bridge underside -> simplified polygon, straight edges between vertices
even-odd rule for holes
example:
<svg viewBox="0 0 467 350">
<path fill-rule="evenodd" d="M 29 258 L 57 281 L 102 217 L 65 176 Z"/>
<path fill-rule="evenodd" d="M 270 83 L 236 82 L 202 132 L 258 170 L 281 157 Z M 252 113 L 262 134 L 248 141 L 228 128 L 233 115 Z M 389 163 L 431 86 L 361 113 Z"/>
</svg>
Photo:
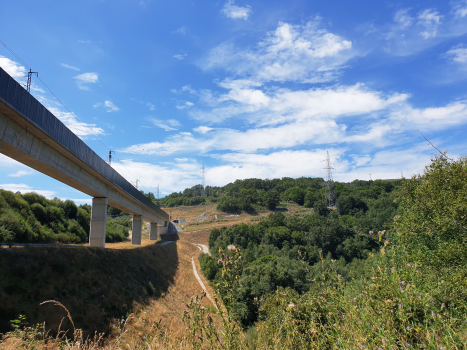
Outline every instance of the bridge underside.
<svg viewBox="0 0 467 350">
<path fill-rule="evenodd" d="M 125 212 L 133 215 L 133 225 L 132 244 L 141 244 L 141 225 L 143 220 L 151 223 L 151 239 L 155 239 L 158 233 L 163 234 L 167 232 L 168 216 L 164 211 L 155 212 L 134 198 L 125 191 L 100 174 L 41 130 L 20 115 L 0 99 L 0 152 L 34 169 L 93 197 L 93 205 L 91 219 L 90 246 L 105 247 L 105 227 L 107 208 L 108 204 Z"/>
</svg>

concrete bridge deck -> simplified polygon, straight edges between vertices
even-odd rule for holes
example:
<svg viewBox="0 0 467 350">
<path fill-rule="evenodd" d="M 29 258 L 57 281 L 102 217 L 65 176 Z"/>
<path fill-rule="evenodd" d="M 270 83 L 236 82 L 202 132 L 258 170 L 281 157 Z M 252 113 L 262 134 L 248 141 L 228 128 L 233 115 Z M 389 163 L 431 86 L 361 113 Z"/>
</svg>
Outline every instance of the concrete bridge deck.
<svg viewBox="0 0 467 350">
<path fill-rule="evenodd" d="M 93 151 L 37 100 L 0 67 L 0 152 L 26 165 L 93 197 L 89 242 L 90 246 L 105 247 L 105 235 L 108 204 L 133 215 L 133 225 L 132 244 L 141 244 L 141 234 L 142 220 L 151 222 L 150 239 L 156 239 L 158 234 L 165 234 L 167 230 L 169 215 L 159 208 L 148 198 L 141 193 Z"/>
</svg>

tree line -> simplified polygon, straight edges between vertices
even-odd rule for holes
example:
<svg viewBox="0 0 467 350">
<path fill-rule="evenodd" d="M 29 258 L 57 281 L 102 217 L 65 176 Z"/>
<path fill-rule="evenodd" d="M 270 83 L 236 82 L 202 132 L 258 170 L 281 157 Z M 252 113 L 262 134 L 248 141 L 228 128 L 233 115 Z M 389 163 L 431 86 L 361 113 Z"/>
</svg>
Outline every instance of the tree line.
<svg viewBox="0 0 467 350">
<path fill-rule="evenodd" d="M 34 192 L 22 194 L 0 189 L 0 242 L 33 243 L 79 243 L 88 242 L 89 238 L 91 206 L 86 204 L 77 206 L 72 200 L 62 200 L 58 198 L 49 199 Z M 126 240 L 128 236 L 128 231 L 131 227 L 131 217 L 114 208 L 109 205 L 108 210 L 109 216 L 107 221 L 106 242 L 117 242 Z"/>
</svg>

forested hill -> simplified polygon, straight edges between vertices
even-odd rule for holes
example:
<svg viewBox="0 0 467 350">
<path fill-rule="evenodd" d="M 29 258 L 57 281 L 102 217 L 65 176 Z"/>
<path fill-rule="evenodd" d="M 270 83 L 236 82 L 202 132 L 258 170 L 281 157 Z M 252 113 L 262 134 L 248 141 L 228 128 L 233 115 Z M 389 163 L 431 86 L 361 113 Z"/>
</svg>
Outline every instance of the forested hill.
<svg viewBox="0 0 467 350">
<path fill-rule="evenodd" d="M 253 179 L 239 180 L 222 187 L 206 187 L 204 197 L 202 186 L 198 185 L 186 189 L 182 192 L 175 192 L 159 200 L 152 199 L 163 207 L 171 207 L 185 205 L 201 205 L 207 203 L 218 203 L 218 210 L 229 212 L 241 211 L 274 210 L 281 202 L 292 201 L 302 206 L 319 210 L 326 207 L 324 202 L 325 192 L 325 181 L 321 178 L 311 178 L 303 177 L 295 179 L 286 177 L 281 179 Z M 375 207 L 379 212 L 386 207 L 394 207 L 390 194 L 400 185 L 402 180 L 381 180 L 369 181 L 355 180 L 349 183 L 334 182 L 337 199 L 337 206 L 341 215 L 349 215 L 358 217 Z"/>
</svg>

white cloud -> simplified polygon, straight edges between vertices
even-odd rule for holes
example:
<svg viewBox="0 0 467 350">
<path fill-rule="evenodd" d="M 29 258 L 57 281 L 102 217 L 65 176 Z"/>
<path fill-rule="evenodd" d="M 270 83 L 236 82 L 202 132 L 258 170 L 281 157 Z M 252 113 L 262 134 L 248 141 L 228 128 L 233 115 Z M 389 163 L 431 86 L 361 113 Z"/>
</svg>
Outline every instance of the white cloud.
<svg viewBox="0 0 467 350">
<path fill-rule="evenodd" d="M 104 103 L 105 108 L 106 106 L 107 112 L 115 112 L 120 110 L 120 108 L 119 108 L 112 103 L 112 102 L 108 100 L 107 99 Z"/>
<path fill-rule="evenodd" d="M 121 152 L 137 154 L 155 154 L 166 155 L 184 152 L 203 154 L 220 151 L 253 152 L 303 146 L 351 143 L 363 143 L 376 147 L 383 147 L 400 143 L 406 133 L 412 133 L 416 130 L 427 131 L 439 131 L 467 124 L 467 102 L 459 101 L 441 107 L 413 108 L 407 101 L 408 95 L 398 94 L 384 96 L 380 93 L 365 89 L 360 85 L 349 87 L 343 87 L 331 89 L 316 89 L 308 91 L 289 92 L 291 97 L 279 99 L 281 103 L 259 112 L 247 114 L 252 120 L 256 120 L 258 127 L 243 131 L 225 128 L 212 129 L 203 125 L 193 129 L 198 135 L 184 132 L 169 137 L 162 142 L 152 142 L 134 145 L 121 150 Z M 266 127 L 268 118 L 276 118 L 276 122 L 268 124 L 281 124 L 274 126 L 270 125 Z M 220 111 L 214 108 L 211 114 L 218 115 Z M 272 113 L 284 113 L 275 115 Z"/>
<path fill-rule="evenodd" d="M 179 54 L 172 56 L 175 58 L 179 60 L 182 60 L 186 58 L 187 57 L 187 53 L 185 52 L 181 53 L 183 54 Z"/>
<path fill-rule="evenodd" d="M 65 68 L 77 71 L 80 71 L 80 69 L 74 66 L 69 65 L 64 63 L 60 63 L 61 66 Z"/>
<path fill-rule="evenodd" d="M 435 37 L 437 34 L 438 28 L 441 23 L 442 16 L 439 13 L 439 12 L 432 9 L 427 9 L 422 12 L 418 15 L 419 22 L 424 28 L 425 26 L 425 31 L 421 32 L 421 35 L 426 39 Z"/>
<path fill-rule="evenodd" d="M 221 13 L 225 15 L 227 17 L 233 19 L 241 19 L 246 20 L 252 12 L 251 7 L 247 5 L 247 6 L 243 7 L 235 5 L 233 0 L 228 0 L 224 5 L 224 6 L 221 11 Z"/>
<path fill-rule="evenodd" d="M 23 193 L 22 194 L 30 192 L 34 192 L 44 196 L 49 199 L 51 199 L 55 196 L 55 192 L 54 191 L 42 190 L 37 190 L 25 184 L 13 184 L 9 183 L 11 184 L 0 184 L 0 188 L 1 188 L 8 191 Z"/>
<path fill-rule="evenodd" d="M 452 3 L 454 12 L 456 17 L 461 18 L 467 16 L 467 0 L 465 0 L 461 1 Z"/>
<path fill-rule="evenodd" d="M 398 120 L 402 123 L 407 123 L 413 127 L 414 127 L 429 131 L 446 129 L 457 126 L 467 124 L 467 101 L 457 101 L 442 107 L 433 107 L 421 109 L 413 108 L 409 106 L 406 106 L 392 113 L 391 118 L 394 121 Z"/>
<path fill-rule="evenodd" d="M 26 68 L 18 63 L 7 58 L 3 56 L 0 56 L 0 67 L 7 73 L 11 76 L 16 79 L 19 78 L 23 78 L 27 75 Z"/>
<path fill-rule="evenodd" d="M 457 46 L 452 48 L 445 54 L 453 61 L 457 63 L 463 64 L 467 63 L 467 47 L 464 45 L 459 45 Z"/>
<path fill-rule="evenodd" d="M 412 25 L 413 21 L 413 19 L 408 13 L 409 9 L 403 9 L 396 12 L 393 18 L 394 22 L 398 24 L 402 30 Z"/>
<path fill-rule="evenodd" d="M 205 134 L 214 129 L 206 126 L 200 126 L 195 128 L 192 130 L 198 133 Z"/>
<path fill-rule="evenodd" d="M 79 39 L 81 40 L 77 40 L 77 42 L 83 44 L 88 44 L 92 42 L 89 40 L 83 40 Z"/>
<path fill-rule="evenodd" d="M 137 162 L 130 160 L 124 160 L 121 162 L 113 162 L 111 166 L 129 181 L 135 181 L 133 176 L 129 174 L 127 169 L 131 169 L 133 174 L 138 174 L 138 178 L 145 189 L 156 193 L 157 184 L 159 184 L 161 194 L 169 194 L 175 191 L 179 191 L 187 187 L 191 187 L 195 184 L 201 183 L 200 170 L 200 166 L 196 161 L 188 159 L 178 159 L 175 163 L 167 164 L 164 166 L 147 163 Z M 148 187 L 153 183 L 153 187 Z"/>
<path fill-rule="evenodd" d="M 87 198 L 69 198 L 64 197 L 60 198 L 62 201 L 71 200 L 77 204 L 78 205 L 87 204 L 92 205 L 92 199 L 91 197 Z"/>
<path fill-rule="evenodd" d="M 33 172 L 34 171 L 29 171 L 21 170 L 14 173 L 7 175 L 10 177 L 19 177 L 32 174 Z"/>
<path fill-rule="evenodd" d="M 110 100 L 107 100 L 103 102 L 105 103 L 97 103 L 92 106 L 95 108 L 97 108 L 103 106 L 106 110 L 108 112 L 116 112 L 120 110 L 120 108 L 119 108 L 113 104 Z"/>
<path fill-rule="evenodd" d="M 349 163 L 350 166 L 344 171 L 333 171 L 333 176 L 336 181 L 352 181 L 356 179 L 365 180 L 370 180 L 370 172 L 372 180 L 379 179 L 397 179 L 403 176 L 407 178 L 423 172 L 425 166 L 429 164 L 430 160 L 435 154 L 432 148 L 425 143 L 420 143 L 412 146 L 403 148 L 399 147 L 390 148 L 377 152 L 373 155 L 366 155 L 363 157 L 352 155 L 351 157 L 353 161 Z M 333 167 L 337 163 L 332 163 Z"/>
<path fill-rule="evenodd" d="M 53 114 L 60 120 L 74 133 L 78 136 L 82 137 L 91 136 L 95 136 L 99 135 L 104 134 L 104 130 L 102 128 L 98 127 L 94 124 L 89 124 L 82 122 L 78 121 L 77 116 L 73 113 L 68 112 L 64 112 L 59 109 L 55 107 L 48 107 L 49 111 Z"/>
<path fill-rule="evenodd" d="M 148 109 L 152 111 L 155 110 L 155 105 L 151 103 L 147 102 L 146 105 L 147 106 L 150 108 Z"/>
<path fill-rule="evenodd" d="M 176 108 L 179 109 L 185 109 L 193 106 L 194 104 L 191 102 L 188 101 L 186 102 L 182 105 L 176 105 Z"/>
<path fill-rule="evenodd" d="M 7 156 L 0 153 L 0 163 L 2 166 L 3 167 L 16 167 L 18 166 L 26 168 L 23 164 Z"/>
<path fill-rule="evenodd" d="M 256 178 L 266 178 L 299 177 L 303 176 L 316 177 L 324 177 L 323 162 L 327 155 L 326 152 L 329 151 L 333 167 L 338 171 L 345 171 L 348 166 L 348 162 L 341 157 L 346 149 L 331 149 L 316 149 L 312 151 L 303 150 L 297 151 L 290 151 L 286 150 L 267 154 L 231 153 L 220 156 L 218 158 L 229 164 L 208 168 L 206 177 L 209 184 L 218 186 L 222 186 L 237 179 Z"/>
<path fill-rule="evenodd" d="M 98 73 L 90 72 L 86 73 L 83 73 L 73 78 L 76 79 L 79 89 L 84 90 L 90 90 L 88 86 L 88 84 L 93 84 L 98 82 Z"/>
<path fill-rule="evenodd" d="M 181 26 L 183 27 L 180 27 L 176 30 L 171 33 L 175 33 L 174 34 L 186 35 L 188 31 L 188 28 L 185 26 Z"/>
<path fill-rule="evenodd" d="M 464 0 L 459 3 L 452 3 L 454 10 L 450 13 L 442 14 L 434 8 L 426 8 L 414 14 L 414 10 L 408 8 L 399 10 L 394 14 L 392 23 L 387 24 L 375 31 L 378 35 L 382 34 L 382 37 L 386 42 L 384 49 L 388 53 L 399 56 L 405 56 L 412 55 L 436 45 L 453 37 L 458 37 L 467 33 L 467 23 L 463 18 L 464 11 L 467 15 L 467 1 Z"/>
<path fill-rule="evenodd" d="M 291 122 L 313 118 L 331 118 L 364 114 L 380 110 L 392 104 L 408 99 L 408 94 L 396 94 L 385 96 L 379 92 L 370 90 L 362 84 L 357 84 L 353 86 L 336 86 L 329 88 L 317 88 L 294 91 L 287 89 L 274 89 L 267 93 L 257 88 L 252 88 L 244 81 L 240 83 L 230 81 L 226 84 L 220 83 L 223 87 L 230 88 L 230 91 L 224 94 L 214 95 L 206 92 L 200 93 L 201 102 L 213 108 L 209 111 L 199 110 L 192 110 L 189 114 L 192 118 L 213 123 L 220 123 L 226 119 L 236 117 L 245 118 L 248 123 L 261 126 Z"/>
<path fill-rule="evenodd" d="M 163 120 L 158 119 L 154 118 L 147 119 L 151 122 L 156 126 L 165 130 L 166 131 L 170 131 L 177 130 L 180 126 L 181 128 L 181 123 L 175 119 Z"/>
<path fill-rule="evenodd" d="M 339 36 L 320 28 L 320 20 L 316 19 L 303 25 L 291 25 L 287 23 L 280 22 L 276 30 L 268 33 L 265 39 L 259 43 L 254 49 L 240 50 L 229 44 L 223 44 L 213 49 L 208 56 L 201 64 L 203 69 L 223 68 L 236 75 L 246 77 L 251 80 L 258 82 L 279 81 L 279 82 L 292 81 L 308 83 L 324 82 L 334 80 L 338 75 L 343 64 L 356 54 L 351 50 L 352 46 L 351 41 L 345 40 Z"/>
</svg>

